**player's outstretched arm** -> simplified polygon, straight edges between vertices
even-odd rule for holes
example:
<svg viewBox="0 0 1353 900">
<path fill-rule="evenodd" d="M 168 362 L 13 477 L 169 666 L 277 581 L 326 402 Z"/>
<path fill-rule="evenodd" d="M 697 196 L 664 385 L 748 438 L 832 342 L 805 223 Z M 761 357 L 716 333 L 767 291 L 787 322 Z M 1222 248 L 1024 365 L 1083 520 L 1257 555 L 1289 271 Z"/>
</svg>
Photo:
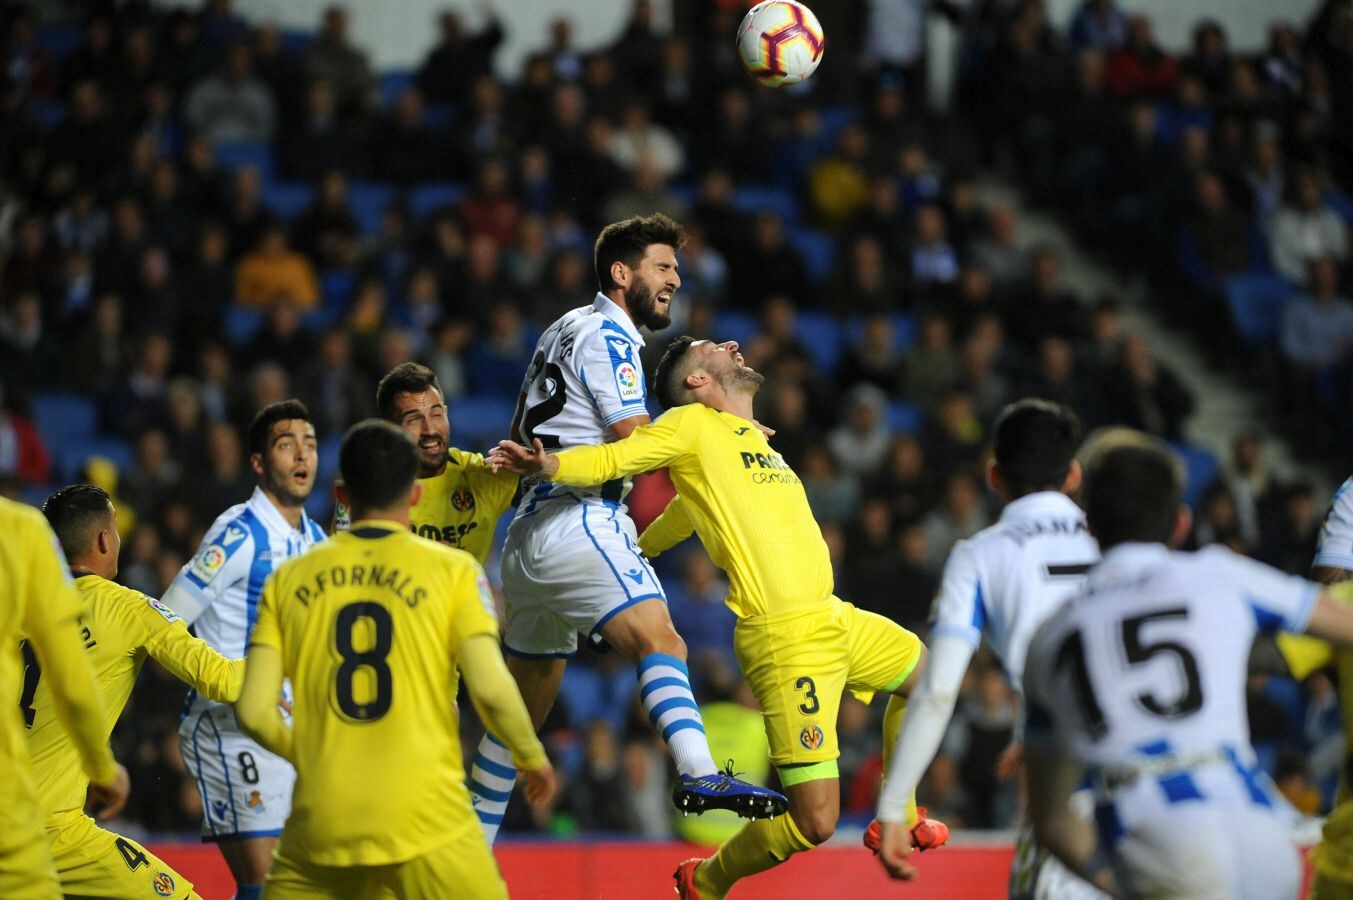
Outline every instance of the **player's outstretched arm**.
<svg viewBox="0 0 1353 900">
<path fill-rule="evenodd" d="M 486 727 L 506 745 L 523 777 L 523 789 L 527 799 L 534 803 L 544 803 L 553 797 L 557 786 L 554 773 L 543 746 L 535 734 L 535 730 L 520 694 L 504 663 L 496 635 L 479 633 L 471 635 L 461 642 L 457 650 L 459 665 L 470 697 Z"/>
<path fill-rule="evenodd" d="M 668 504 L 657 518 L 653 520 L 639 537 L 639 546 L 642 553 L 649 558 L 653 558 L 682 542 L 694 532 L 694 526 L 684 500 L 678 493 Z"/>
<path fill-rule="evenodd" d="M 1322 591 L 1316 602 L 1305 630 L 1308 634 L 1345 647 L 1353 647 L 1353 605 L 1332 599 L 1327 592 Z"/>
<path fill-rule="evenodd" d="M 245 676 L 245 659 L 229 660 L 205 642 L 191 635 L 186 626 L 172 611 L 167 614 L 158 611 L 150 603 L 140 614 L 152 632 L 145 644 L 146 652 L 176 677 L 213 701 L 224 703 L 234 703 L 240 698 Z M 160 604 L 160 609 L 169 610 L 167 606 Z"/>
<path fill-rule="evenodd" d="M 252 643 L 249 650 L 243 688 L 235 707 L 237 719 L 242 731 L 266 749 L 288 760 L 293 760 L 292 730 L 285 722 L 277 701 L 283 687 L 284 667 L 280 651 L 270 646 Z"/>
</svg>

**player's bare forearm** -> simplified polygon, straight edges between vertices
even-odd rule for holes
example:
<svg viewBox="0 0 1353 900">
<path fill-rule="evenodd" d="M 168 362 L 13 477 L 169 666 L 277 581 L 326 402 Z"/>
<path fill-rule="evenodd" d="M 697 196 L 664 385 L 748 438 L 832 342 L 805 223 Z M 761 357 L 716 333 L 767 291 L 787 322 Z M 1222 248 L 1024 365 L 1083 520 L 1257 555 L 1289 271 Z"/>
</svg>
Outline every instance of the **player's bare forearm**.
<svg viewBox="0 0 1353 900">
<path fill-rule="evenodd" d="M 235 706 L 238 723 L 245 734 L 268 750 L 288 760 L 293 760 L 292 730 L 286 723 L 276 701 L 282 689 L 284 674 L 281 653 L 271 647 L 254 645 L 250 648 L 243 689 Z"/>
<path fill-rule="evenodd" d="M 1029 811 L 1036 841 L 1082 878 L 1110 893 L 1114 890 L 1111 877 L 1096 854 L 1098 840 L 1093 828 L 1072 813 L 1069 802 L 1072 793 L 1081 780 L 1081 768 L 1048 743 L 1041 741 L 1027 747 L 1024 754 L 1028 784 Z"/>
<path fill-rule="evenodd" d="M 1353 579 L 1353 571 L 1338 567 L 1318 565 L 1313 567 L 1311 571 L 1311 579 L 1321 584 L 1332 585 Z"/>
<path fill-rule="evenodd" d="M 1306 633 L 1346 647 L 1353 647 L 1353 606 L 1333 601 L 1323 592 L 1317 601 L 1306 628 Z"/>
<path fill-rule="evenodd" d="M 553 455 L 546 452 L 540 440 L 535 438 L 531 449 L 510 440 L 500 441 L 497 447 L 491 449 L 486 460 L 493 472 L 510 471 L 526 477 L 541 475 L 550 479 L 558 470 L 558 461 Z"/>
</svg>

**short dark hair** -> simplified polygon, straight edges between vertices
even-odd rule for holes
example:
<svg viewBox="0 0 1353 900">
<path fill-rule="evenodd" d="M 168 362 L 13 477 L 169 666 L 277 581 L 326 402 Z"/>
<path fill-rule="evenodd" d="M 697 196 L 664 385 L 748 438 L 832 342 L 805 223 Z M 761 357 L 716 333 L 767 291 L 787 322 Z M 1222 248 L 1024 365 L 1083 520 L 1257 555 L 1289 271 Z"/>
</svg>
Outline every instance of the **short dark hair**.
<svg viewBox="0 0 1353 900">
<path fill-rule="evenodd" d="M 687 390 L 683 382 L 685 374 L 682 362 L 686 354 L 696 339 L 688 335 L 683 335 L 670 342 L 656 368 L 653 381 L 655 397 L 664 410 L 690 402 L 684 398 Z"/>
<path fill-rule="evenodd" d="M 1130 433 L 1131 440 L 1109 440 L 1095 450 L 1087 464 L 1083 499 L 1089 527 L 1103 550 L 1124 542 L 1167 542 L 1172 534 L 1178 508 L 1181 502 L 1183 478 L 1179 461 L 1169 449 L 1159 441 L 1139 433 Z"/>
<path fill-rule="evenodd" d="M 77 557 L 88 551 L 95 535 L 106 525 L 113 515 L 111 499 L 106 490 L 91 484 L 72 484 L 57 491 L 44 502 L 42 510 L 58 539 L 68 559 Z"/>
<path fill-rule="evenodd" d="M 352 507 L 357 511 L 388 508 L 406 496 L 414 482 L 419 466 L 418 451 L 412 439 L 399 427 L 380 419 L 367 419 L 351 427 L 343 438 L 339 454 L 339 467 Z"/>
<path fill-rule="evenodd" d="M 397 422 L 397 417 L 394 405 L 394 398 L 401 393 L 419 393 L 431 388 L 436 390 L 444 400 L 444 395 L 435 372 L 427 366 L 413 362 L 405 362 L 394 367 L 378 382 L 376 400 L 379 413 L 386 421 Z"/>
<path fill-rule="evenodd" d="M 1074 413 L 1063 404 L 1037 398 L 1026 398 L 1007 405 L 1002 409 L 994 424 L 994 455 L 1001 478 L 1009 497 L 1015 498 L 1039 491 L 1060 490 L 1065 481 L 1080 440 L 1080 423 Z"/>
<path fill-rule="evenodd" d="M 314 423 L 304 403 L 296 399 L 288 399 L 265 406 L 256 413 L 249 425 L 247 435 L 247 450 L 250 455 L 266 451 L 272 426 L 278 422 L 298 419 L 307 422 Z"/>
<path fill-rule="evenodd" d="M 648 216 L 637 216 L 613 223 L 603 228 L 595 244 L 594 257 L 594 266 L 600 290 L 604 292 L 618 288 L 610 274 L 611 267 L 617 260 L 632 268 L 637 267 L 648 246 L 655 244 L 663 244 L 678 249 L 685 243 L 685 230 L 679 223 L 662 213 L 655 213 Z"/>
</svg>

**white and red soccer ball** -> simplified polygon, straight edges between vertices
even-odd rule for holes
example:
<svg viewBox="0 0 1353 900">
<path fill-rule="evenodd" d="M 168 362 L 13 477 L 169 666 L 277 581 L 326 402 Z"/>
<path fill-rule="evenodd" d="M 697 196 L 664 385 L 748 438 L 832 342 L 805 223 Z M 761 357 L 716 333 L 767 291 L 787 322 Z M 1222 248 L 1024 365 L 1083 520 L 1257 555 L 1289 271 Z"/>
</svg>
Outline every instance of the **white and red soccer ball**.
<svg viewBox="0 0 1353 900">
<path fill-rule="evenodd" d="M 821 62 L 825 44 L 822 28 L 815 15 L 804 5 L 794 0 L 764 0 L 748 10 L 737 31 L 737 48 L 743 66 L 752 77 L 764 85 L 778 87 L 797 84 L 808 78 Z"/>
</svg>

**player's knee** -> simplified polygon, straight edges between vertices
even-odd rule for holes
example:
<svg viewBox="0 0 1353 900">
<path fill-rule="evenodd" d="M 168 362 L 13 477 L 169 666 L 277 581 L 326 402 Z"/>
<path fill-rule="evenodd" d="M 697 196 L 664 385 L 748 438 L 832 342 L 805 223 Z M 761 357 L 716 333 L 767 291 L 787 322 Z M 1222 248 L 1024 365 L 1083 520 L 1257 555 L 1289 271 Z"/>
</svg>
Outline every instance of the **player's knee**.
<svg viewBox="0 0 1353 900">
<path fill-rule="evenodd" d="M 793 812 L 794 822 L 800 832 L 805 839 L 814 845 L 819 845 L 827 841 L 834 833 L 838 818 L 837 814 L 831 810 L 812 809 Z"/>
</svg>

